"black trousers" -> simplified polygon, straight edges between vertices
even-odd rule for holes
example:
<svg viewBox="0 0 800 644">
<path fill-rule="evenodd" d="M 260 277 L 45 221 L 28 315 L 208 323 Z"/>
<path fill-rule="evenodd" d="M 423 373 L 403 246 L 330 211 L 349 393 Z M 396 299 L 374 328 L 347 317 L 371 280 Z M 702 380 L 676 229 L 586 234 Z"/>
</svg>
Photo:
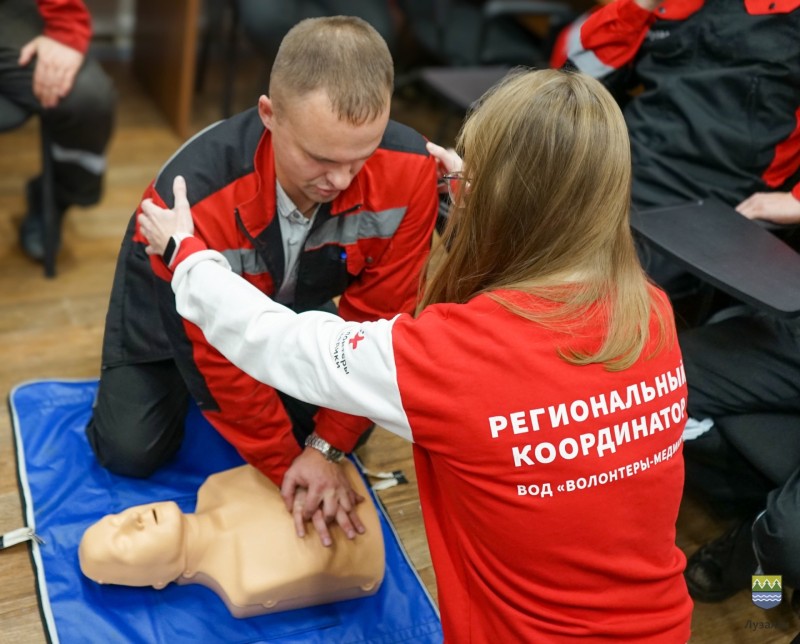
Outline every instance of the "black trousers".
<svg viewBox="0 0 800 644">
<path fill-rule="evenodd" d="M 90 205 L 99 202 L 106 165 L 105 151 L 113 130 L 116 94 L 110 79 L 95 60 L 87 57 L 77 75 L 71 92 L 55 108 L 44 110 L 32 90 L 35 60 L 25 67 L 18 66 L 19 48 L 0 41 L 0 94 L 31 113 L 39 113 L 50 122 L 52 133 L 56 200 L 63 209 L 71 205 Z"/>
<path fill-rule="evenodd" d="M 688 414 L 695 418 L 714 418 L 715 426 L 710 432 L 684 444 L 687 491 L 704 499 L 723 515 L 745 517 L 764 511 L 754 527 L 754 549 L 765 572 L 783 575 L 787 585 L 800 587 L 800 324 L 776 319 L 757 313 L 747 313 L 718 323 L 692 329 L 681 334 L 680 339 L 689 390 Z"/>
<path fill-rule="evenodd" d="M 176 454 L 184 439 L 184 423 L 191 395 L 174 361 L 165 361 L 120 366 L 103 369 L 92 417 L 86 429 L 87 437 L 99 463 L 115 473 L 138 478 L 147 477 Z M 306 437 L 314 430 L 314 417 L 318 407 L 298 400 L 278 391 L 281 400 L 292 422 L 294 435 L 299 445 L 303 445 Z"/>
</svg>

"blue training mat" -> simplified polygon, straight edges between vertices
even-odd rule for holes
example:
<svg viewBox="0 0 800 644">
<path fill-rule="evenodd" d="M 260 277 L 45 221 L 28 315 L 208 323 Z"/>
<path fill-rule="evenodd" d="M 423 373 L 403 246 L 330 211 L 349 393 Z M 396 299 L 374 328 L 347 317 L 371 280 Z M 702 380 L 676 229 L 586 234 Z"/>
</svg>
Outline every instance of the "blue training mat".
<svg viewBox="0 0 800 644">
<path fill-rule="evenodd" d="M 173 500 L 186 512 L 194 511 L 196 490 L 210 474 L 243 464 L 239 454 L 213 430 L 195 407 L 191 410 L 186 423 L 186 438 L 176 458 L 147 481 L 114 475 L 97 465 L 84 434 L 97 387 L 97 380 L 83 381 L 40 381 L 18 385 L 9 396 L 26 521 L 45 542 L 30 545 L 46 632 L 53 642 L 100 642 L 161 643 L 200 642 L 363 643 L 390 644 L 399 642 L 436 643 L 443 641 L 437 610 L 409 562 L 377 498 L 386 549 L 386 575 L 379 592 L 371 597 L 245 619 L 234 619 L 216 594 L 202 586 L 169 584 L 165 589 L 102 586 L 84 578 L 78 566 L 77 546 L 85 529 L 104 515 L 152 501 Z"/>
</svg>

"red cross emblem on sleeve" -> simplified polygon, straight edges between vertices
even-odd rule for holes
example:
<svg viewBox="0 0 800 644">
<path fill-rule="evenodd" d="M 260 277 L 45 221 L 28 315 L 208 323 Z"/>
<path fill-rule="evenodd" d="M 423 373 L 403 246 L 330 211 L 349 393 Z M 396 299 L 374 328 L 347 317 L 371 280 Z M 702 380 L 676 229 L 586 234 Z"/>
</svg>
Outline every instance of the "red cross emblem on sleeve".
<svg viewBox="0 0 800 644">
<path fill-rule="evenodd" d="M 366 338 L 361 331 L 358 331 L 352 338 L 350 338 L 349 343 L 352 347 L 356 351 L 358 343 L 362 340 Z"/>
</svg>

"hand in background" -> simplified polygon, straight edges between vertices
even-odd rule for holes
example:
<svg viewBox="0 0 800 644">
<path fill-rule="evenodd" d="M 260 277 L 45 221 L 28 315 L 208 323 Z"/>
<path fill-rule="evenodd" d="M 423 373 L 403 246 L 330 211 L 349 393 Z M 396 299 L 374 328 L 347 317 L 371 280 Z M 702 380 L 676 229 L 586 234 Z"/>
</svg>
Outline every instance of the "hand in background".
<svg viewBox="0 0 800 644">
<path fill-rule="evenodd" d="M 59 101 L 68 95 L 72 88 L 75 77 L 84 61 L 84 55 L 78 51 L 46 36 L 38 36 L 29 42 L 21 49 L 18 61 L 20 66 L 26 66 L 36 57 L 33 81 L 33 92 L 44 108 L 52 108 L 58 105 Z"/>
<path fill-rule="evenodd" d="M 176 176 L 173 183 L 174 206 L 172 210 L 159 207 L 150 199 L 144 200 L 141 205 L 141 213 L 138 218 L 139 227 L 149 244 L 145 249 L 148 254 L 163 255 L 170 238 L 177 234 L 185 236 L 193 235 L 194 227 L 190 207 L 187 197 L 187 190 L 185 181 L 182 176 Z"/>
<path fill-rule="evenodd" d="M 800 223 L 800 202 L 789 192 L 774 192 L 770 193 L 755 193 L 735 207 L 737 211 L 749 219 L 757 219 L 764 220 L 779 224 L 787 224 Z"/>
<path fill-rule="evenodd" d="M 285 475 L 281 488 L 281 493 L 288 511 L 293 514 L 297 536 L 305 537 L 304 521 L 311 520 L 324 546 L 330 546 L 332 542 L 327 524 L 335 520 L 349 539 L 354 539 L 357 533 L 362 533 L 366 530 L 355 512 L 356 505 L 364 499 L 353 490 L 340 464 L 329 461 L 318 451 L 312 448 L 306 448 L 295 460 Z"/>
</svg>

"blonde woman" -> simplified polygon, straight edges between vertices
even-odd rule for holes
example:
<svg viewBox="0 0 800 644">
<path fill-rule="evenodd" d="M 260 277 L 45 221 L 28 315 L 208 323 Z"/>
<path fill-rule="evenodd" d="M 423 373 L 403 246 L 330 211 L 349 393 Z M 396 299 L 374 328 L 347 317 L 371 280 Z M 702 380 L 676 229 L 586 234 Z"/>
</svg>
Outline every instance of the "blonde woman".
<svg viewBox="0 0 800 644">
<path fill-rule="evenodd" d="M 682 575 L 686 559 L 675 544 L 675 525 L 683 482 L 681 435 L 686 417 L 686 385 L 669 305 L 663 293 L 648 283 L 636 258 L 628 224 L 631 164 L 627 131 L 619 108 L 599 82 L 582 75 L 547 70 L 515 74 L 486 96 L 464 124 L 457 146 L 465 161 L 461 173 L 447 175 L 455 200 L 438 265 L 425 288 L 419 314 L 359 325 L 319 311 L 297 315 L 265 297 L 229 271 L 224 258 L 194 238 L 184 183 L 178 178 L 174 212 L 144 202 L 141 225 L 154 253 L 163 253 L 171 237 L 180 244 L 164 261 L 175 270 L 172 282 L 180 314 L 199 326 L 213 345 L 250 375 L 303 399 L 367 417 L 413 443 L 425 524 L 436 574 L 445 639 L 454 642 L 563 642 L 586 638 L 594 642 L 687 642 L 692 605 Z M 289 470 L 283 484 L 284 500 L 292 502 L 297 471 Z M 297 527 L 311 508 L 295 508 Z M 456 156 L 440 155 L 446 164 L 456 163 Z"/>
</svg>

